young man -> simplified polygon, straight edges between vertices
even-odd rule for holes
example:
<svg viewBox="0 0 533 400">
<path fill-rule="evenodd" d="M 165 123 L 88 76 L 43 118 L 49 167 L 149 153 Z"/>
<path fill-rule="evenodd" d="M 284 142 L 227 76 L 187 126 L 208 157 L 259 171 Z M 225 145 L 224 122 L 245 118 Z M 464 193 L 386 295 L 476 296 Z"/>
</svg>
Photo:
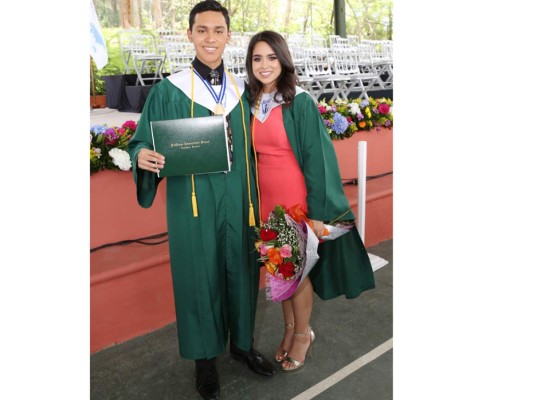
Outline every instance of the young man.
<svg viewBox="0 0 533 400">
<path fill-rule="evenodd" d="M 225 173 L 167 177 L 167 218 L 171 264 L 180 351 L 181 357 L 196 360 L 196 387 L 204 399 L 217 399 L 220 391 L 215 358 L 225 350 L 229 336 L 231 357 L 245 362 L 252 371 L 269 377 L 275 373 L 273 366 L 253 348 L 253 335 L 259 280 L 259 270 L 254 249 L 253 226 L 258 219 L 257 197 L 254 189 L 255 175 L 253 168 L 249 122 L 250 110 L 245 93 L 245 85 L 242 80 L 225 72 L 222 60 L 223 51 L 230 38 L 228 10 L 213 0 L 199 2 L 190 12 L 188 37 L 195 47 L 196 57 L 190 68 L 169 76 L 151 89 L 142 113 L 137 130 L 129 145 L 139 204 L 144 207 L 151 207 L 160 180 L 156 173 L 166 164 L 163 156 L 153 150 L 150 126 L 150 121 L 195 117 L 199 118 L 215 114 L 224 115 L 229 139 L 231 170 Z"/>
</svg>

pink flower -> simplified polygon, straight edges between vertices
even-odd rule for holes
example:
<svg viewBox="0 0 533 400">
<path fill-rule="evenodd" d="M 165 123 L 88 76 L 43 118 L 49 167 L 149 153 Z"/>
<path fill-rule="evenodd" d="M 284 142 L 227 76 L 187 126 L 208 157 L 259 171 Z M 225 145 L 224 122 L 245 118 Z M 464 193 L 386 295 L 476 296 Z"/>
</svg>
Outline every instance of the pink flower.
<svg viewBox="0 0 533 400">
<path fill-rule="evenodd" d="M 129 120 L 123 123 L 122 128 L 128 129 L 128 128 L 132 130 L 136 130 L 137 126 L 137 124 L 136 122 L 132 120 Z"/>
<path fill-rule="evenodd" d="M 390 110 L 390 106 L 385 103 L 380 103 L 378 107 L 378 111 L 382 114 L 388 114 Z"/>
<path fill-rule="evenodd" d="M 261 244 L 259 247 L 259 249 L 261 256 L 265 256 L 267 253 L 269 249 L 273 247 L 274 246 L 270 245 Z"/>
<path fill-rule="evenodd" d="M 280 250 L 280 254 L 283 258 L 287 258 L 291 257 L 292 253 L 292 246 L 288 245 L 289 244 L 285 244 L 281 246 Z"/>
<path fill-rule="evenodd" d="M 322 106 L 318 106 L 318 107 L 320 114 L 325 114 L 327 112 L 326 108 Z"/>
</svg>

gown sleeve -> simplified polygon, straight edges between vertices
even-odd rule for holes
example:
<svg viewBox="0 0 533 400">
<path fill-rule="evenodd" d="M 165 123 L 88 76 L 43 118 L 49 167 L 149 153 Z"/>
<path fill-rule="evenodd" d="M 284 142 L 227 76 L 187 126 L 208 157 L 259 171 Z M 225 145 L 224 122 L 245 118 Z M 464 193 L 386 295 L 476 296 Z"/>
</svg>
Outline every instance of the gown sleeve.
<svg viewBox="0 0 533 400">
<path fill-rule="evenodd" d="M 343 220 L 354 218 L 345 195 L 334 148 L 313 98 L 307 93 L 302 93 L 295 97 L 294 108 L 294 115 L 297 130 L 296 134 L 300 151 L 301 166 L 305 179 L 307 192 L 308 218 L 324 221 L 332 221 L 344 214 Z"/>
<path fill-rule="evenodd" d="M 165 82 L 161 82 L 150 90 L 141 115 L 136 132 L 129 142 L 128 149 L 132 163 L 133 176 L 137 189 L 137 200 L 140 206 L 144 208 L 148 208 L 152 205 L 157 191 L 157 187 L 162 178 L 158 178 L 156 173 L 151 172 L 138 168 L 137 163 L 138 154 L 142 148 L 153 150 L 151 134 L 150 122 L 159 120 L 170 119 L 165 115 L 169 115 L 168 110 L 172 105 L 165 92 Z"/>
</svg>

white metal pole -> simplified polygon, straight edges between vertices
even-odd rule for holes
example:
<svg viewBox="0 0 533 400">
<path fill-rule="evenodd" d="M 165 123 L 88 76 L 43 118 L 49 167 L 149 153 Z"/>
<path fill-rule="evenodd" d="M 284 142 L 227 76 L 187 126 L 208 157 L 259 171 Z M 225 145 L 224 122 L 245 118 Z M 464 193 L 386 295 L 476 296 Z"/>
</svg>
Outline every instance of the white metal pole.
<svg viewBox="0 0 533 400">
<path fill-rule="evenodd" d="M 367 151 L 367 141 L 358 141 L 358 176 L 357 174 L 358 181 L 358 222 L 357 227 L 363 244 L 365 240 L 365 223 L 366 201 L 366 183 Z"/>
</svg>

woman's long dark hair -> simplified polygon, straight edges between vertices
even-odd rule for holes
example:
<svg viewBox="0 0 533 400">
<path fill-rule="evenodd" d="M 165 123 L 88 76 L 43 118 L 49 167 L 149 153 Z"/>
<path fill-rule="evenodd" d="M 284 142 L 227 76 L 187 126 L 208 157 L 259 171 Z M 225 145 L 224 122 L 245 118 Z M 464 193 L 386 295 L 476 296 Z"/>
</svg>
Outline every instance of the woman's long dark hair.
<svg viewBox="0 0 533 400">
<path fill-rule="evenodd" d="M 276 82 L 277 98 L 280 94 L 285 102 L 283 107 L 287 107 L 291 105 L 294 100 L 296 91 L 297 77 L 295 73 L 295 69 L 287 43 L 281 35 L 273 31 L 266 30 L 255 34 L 250 40 L 248 47 L 246 59 L 246 69 L 250 93 L 250 106 L 254 108 L 263 87 L 263 84 L 254 76 L 252 67 L 253 59 L 253 49 L 258 42 L 265 42 L 272 48 L 278 59 L 281 65 L 281 73 Z"/>
</svg>

